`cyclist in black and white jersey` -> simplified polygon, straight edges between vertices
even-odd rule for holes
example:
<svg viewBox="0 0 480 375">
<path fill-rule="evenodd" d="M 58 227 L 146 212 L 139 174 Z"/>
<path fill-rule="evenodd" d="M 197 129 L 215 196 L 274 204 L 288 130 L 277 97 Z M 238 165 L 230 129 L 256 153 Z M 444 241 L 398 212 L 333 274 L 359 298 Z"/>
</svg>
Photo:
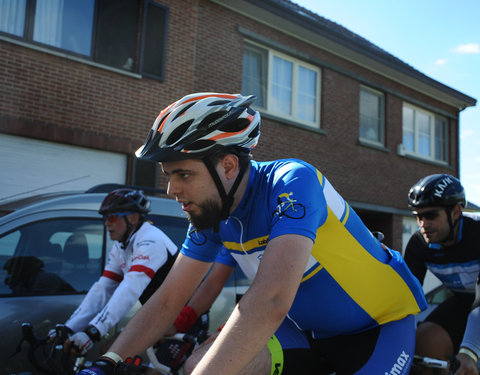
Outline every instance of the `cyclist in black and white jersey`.
<svg viewBox="0 0 480 375">
<path fill-rule="evenodd" d="M 478 375 L 476 364 L 480 355 L 480 294 L 477 290 L 477 299 L 474 304 L 476 286 L 480 269 L 480 217 L 461 211 L 466 204 L 464 188 L 456 177 L 445 174 L 435 174 L 420 179 L 409 191 L 408 200 L 419 225 L 419 231 L 413 234 L 406 247 L 405 259 L 413 274 L 423 283 L 427 269 L 437 276 L 446 287 L 453 292 L 453 296 L 438 306 L 417 328 L 416 341 L 416 355 L 445 359 L 456 353 L 461 365 L 456 375 Z"/>
</svg>

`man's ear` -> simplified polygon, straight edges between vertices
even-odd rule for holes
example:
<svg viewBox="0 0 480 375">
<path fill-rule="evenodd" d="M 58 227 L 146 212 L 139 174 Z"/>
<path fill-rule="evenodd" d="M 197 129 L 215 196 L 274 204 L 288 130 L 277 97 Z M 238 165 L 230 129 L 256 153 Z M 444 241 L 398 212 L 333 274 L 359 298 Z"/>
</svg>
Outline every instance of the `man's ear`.
<svg viewBox="0 0 480 375">
<path fill-rule="evenodd" d="M 457 205 L 453 208 L 452 213 L 452 220 L 454 221 L 459 219 L 461 215 L 462 212 L 461 207 L 460 205 Z"/>
<path fill-rule="evenodd" d="M 221 161 L 221 165 L 224 171 L 225 175 L 227 179 L 231 179 L 235 177 L 239 169 L 239 160 L 237 156 L 233 154 L 226 154 Z"/>
<path fill-rule="evenodd" d="M 140 214 L 137 212 L 135 212 L 131 214 L 129 220 L 131 224 L 135 226 L 139 223 L 140 219 Z"/>
</svg>

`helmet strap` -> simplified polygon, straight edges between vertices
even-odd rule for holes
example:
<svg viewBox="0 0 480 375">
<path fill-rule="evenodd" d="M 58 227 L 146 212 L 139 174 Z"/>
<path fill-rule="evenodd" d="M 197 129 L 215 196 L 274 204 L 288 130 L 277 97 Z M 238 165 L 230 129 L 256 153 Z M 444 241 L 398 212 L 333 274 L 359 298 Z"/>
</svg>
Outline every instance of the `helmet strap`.
<svg viewBox="0 0 480 375">
<path fill-rule="evenodd" d="M 459 220 L 458 219 L 454 222 L 452 221 L 452 217 L 453 207 L 448 207 L 444 209 L 446 210 L 448 222 L 450 229 L 449 234 L 446 241 L 448 242 L 449 241 L 455 240 L 455 232 L 454 234 L 455 227 L 457 224 Z"/>
<path fill-rule="evenodd" d="M 133 224 L 127 219 L 126 215 L 124 218 L 126 225 L 126 229 L 125 233 L 120 242 L 121 243 L 121 247 L 122 249 L 126 249 L 129 243 L 132 236 L 140 227 L 143 222 L 140 216 L 139 221 L 139 222 L 136 228 L 133 228 Z"/>
<path fill-rule="evenodd" d="M 230 213 L 230 210 L 233 204 L 234 199 L 234 195 L 238 188 L 247 167 L 248 163 L 240 163 L 240 169 L 235 181 L 230 190 L 227 194 L 213 163 L 210 158 L 207 157 L 203 159 L 204 163 L 209 171 L 211 176 L 214 181 L 221 198 L 222 202 L 221 218 L 214 226 L 214 231 L 217 232 L 219 231 L 219 227 L 220 221 L 227 219 Z"/>
</svg>

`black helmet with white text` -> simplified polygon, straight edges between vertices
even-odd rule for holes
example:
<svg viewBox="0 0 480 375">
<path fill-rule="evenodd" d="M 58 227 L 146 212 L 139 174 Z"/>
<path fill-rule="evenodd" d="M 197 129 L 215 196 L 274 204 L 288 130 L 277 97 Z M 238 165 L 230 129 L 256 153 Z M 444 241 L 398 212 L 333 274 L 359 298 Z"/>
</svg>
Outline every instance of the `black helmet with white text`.
<svg viewBox="0 0 480 375">
<path fill-rule="evenodd" d="M 446 174 L 433 174 L 420 179 L 417 183 L 412 186 L 408 194 L 408 203 L 411 208 L 415 208 L 435 206 L 454 206 L 458 204 L 465 208 L 466 204 L 466 201 L 464 188 L 458 179 L 453 176 Z"/>
</svg>

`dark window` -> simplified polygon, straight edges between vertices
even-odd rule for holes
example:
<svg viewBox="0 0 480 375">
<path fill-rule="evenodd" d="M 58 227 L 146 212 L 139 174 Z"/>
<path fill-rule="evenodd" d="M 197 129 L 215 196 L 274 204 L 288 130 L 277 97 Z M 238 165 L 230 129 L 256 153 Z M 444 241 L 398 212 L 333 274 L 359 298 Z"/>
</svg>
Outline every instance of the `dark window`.
<svg viewBox="0 0 480 375">
<path fill-rule="evenodd" d="M 143 55 L 142 53 L 141 72 L 144 75 L 156 78 L 163 79 L 163 75 L 166 46 L 165 39 L 166 41 L 167 19 L 167 8 L 158 6 L 158 5 L 151 2 L 147 2 L 145 7 L 144 22 L 144 28 L 142 45 Z M 158 37 L 163 35 L 163 39 Z"/>
<path fill-rule="evenodd" d="M 359 107 L 360 137 L 362 140 L 376 144 L 383 145 L 384 143 L 384 101 L 385 103 L 384 94 L 375 90 L 363 86 L 360 88 Z"/>
<path fill-rule="evenodd" d="M 162 80 L 165 60 L 165 49 L 168 8 L 148 0 L 4 0 L 0 2 L 0 32 L 16 38 L 86 58 L 98 63 L 129 71 L 136 72 Z"/>
<path fill-rule="evenodd" d="M 152 214 L 154 215 L 147 215 L 147 219 L 152 222 L 155 226 L 159 228 L 177 245 L 178 249 L 180 249 L 185 239 L 188 228 L 188 221 L 184 218 L 166 216 L 158 215 Z"/>
<path fill-rule="evenodd" d="M 85 219 L 71 219 L 62 218 L 35 222 L 19 228 L 12 232 L 0 237 L 0 261 L 2 278 L 5 282 L 0 285 L 0 294 L 7 295 L 48 295 L 88 291 L 91 286 L 100 276 L 103 269 L 104 239 L 104 227 L 101 220 Z"/>
<path fill-rule="evenodd" d="M 133 1 L 103 0 L 98 2 L 98 18 L 96 36 L 95 61 L 108 65 L 127 70 L 133 71 L 136 52 L 138 33 L 138 25 L 140 6 L 139 1 Z"/>
<path fill-rule="evenodd" d="M 153 161 L 145 160 L 136 158 L 132 158 L 132 165 L 133 185 L 148 187 L 155 187 L 157 180 L 157 167 L 158 163 Z"/>
</svg>

